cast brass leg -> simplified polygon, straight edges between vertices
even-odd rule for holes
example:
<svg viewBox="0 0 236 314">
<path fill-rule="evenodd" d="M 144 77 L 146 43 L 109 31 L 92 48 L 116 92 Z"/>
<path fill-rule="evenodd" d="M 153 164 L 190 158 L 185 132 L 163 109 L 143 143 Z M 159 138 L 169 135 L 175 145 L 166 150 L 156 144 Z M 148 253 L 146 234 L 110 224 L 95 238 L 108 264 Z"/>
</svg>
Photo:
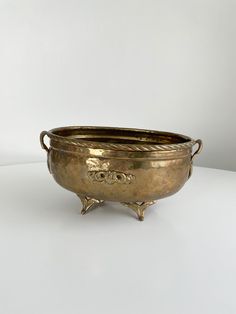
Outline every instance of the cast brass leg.
<svg viewBox="0 0 236 314">
<path fill-rule="evenodd" d="M 104 202 L 103 200 L 99 200 L 85 196 L 82 196 L 77 194 L 80 199 L 82 203 L 81 215 L 83 215 L 87 213 L 89 209 L 91 209 L 93 207 L 98 206 L 98 205 L 103 203 Z"/>
<path fill-rule="evenodd" d="M 132 209 L 138 215 L 138 219 L 141 221 L 145 220 L 144 219 L 144 213 L 147 207 L 148 207 L 154 204 L 157 201 L 151 201 L 147 202 L 123 202 L 122 204 Z"/>
</svg>

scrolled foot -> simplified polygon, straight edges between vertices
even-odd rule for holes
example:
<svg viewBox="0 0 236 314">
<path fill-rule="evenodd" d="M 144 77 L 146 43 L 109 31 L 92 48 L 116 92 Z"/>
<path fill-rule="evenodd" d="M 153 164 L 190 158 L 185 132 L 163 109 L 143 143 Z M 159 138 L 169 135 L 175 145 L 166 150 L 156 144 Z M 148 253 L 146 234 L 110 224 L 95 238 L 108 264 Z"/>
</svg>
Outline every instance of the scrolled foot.
<svg viewBox="0 0 236 314">
<path fill-rule="evenodd" d="M 101 200 L 98 200 L 94 198 L 91 198 L 86 196 L 82 196 L 77 194 L 77 195 L 80 199 L 82 203 L 81 215 L 83 215 L 87 213 L 90 209 L 95 207 L 103 203 L 105 201 Z"/>
<path fill-rule="evenodd" d="M 122 204 L 132 209 L 137 215 L 139 220 L 142 221 L 144 220 L 144 213 L 146 209 L 146 208 L 154 204 L 157 201 L 149 201 L 147 202 L 122 202 Z"/>
</svg>

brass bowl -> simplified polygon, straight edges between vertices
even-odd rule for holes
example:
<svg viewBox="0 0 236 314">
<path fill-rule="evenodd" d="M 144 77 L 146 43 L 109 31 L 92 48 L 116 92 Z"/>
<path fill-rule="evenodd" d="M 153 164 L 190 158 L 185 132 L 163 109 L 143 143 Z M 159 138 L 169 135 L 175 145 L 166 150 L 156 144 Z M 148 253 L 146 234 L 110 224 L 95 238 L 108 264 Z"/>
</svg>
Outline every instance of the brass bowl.
<svg viewBox="0 0 236 314">
<path fill-rule="evenodd" d="M 74 126 L 72 127 L 63 127 L 41 132 L 40 137 L 41 147 L 47 151 L 48 168 L 57 183 L 63 187 L 77 194 L 80 198 L 83 205 L 81 213 L 85 214 L 90 208 L 105 201 L 112 201 L 119 202 L 133 209 L 137 214 L 140 220 L 144 220 L 144 212 L 146 208 L 157 200 L 172 195 L 181 189 L 192 173 L 192 161 L 194 156 L 199 153 L 202 147 L 201 139 L 195 140 L 183 135 L 172 133 L 139 129 L 104 127 L 88 127 Z M 44 139 L 45 134 L 50 138 L 50 147 L 45 146 Z M 199 146 L 193 155 L 192 149 L 195 144 Z"/>
</svg>

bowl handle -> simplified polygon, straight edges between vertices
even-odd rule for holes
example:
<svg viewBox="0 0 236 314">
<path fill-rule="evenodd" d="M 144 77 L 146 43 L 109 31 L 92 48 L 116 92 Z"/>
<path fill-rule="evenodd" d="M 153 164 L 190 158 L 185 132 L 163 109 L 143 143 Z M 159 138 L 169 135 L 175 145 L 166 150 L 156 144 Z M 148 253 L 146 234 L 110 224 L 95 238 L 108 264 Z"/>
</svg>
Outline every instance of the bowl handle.
<svg viewBox="0 0 236 314">
<path fill-rule="evenodd" d="M 47 131 L 42 131 L 40 134 L 40 142 L 41 146 L 45 151 L 46 149 L 47 154 L 49 151 L 49 149 L 44 142 L 44 136 L 47 135 Z"/>
<path fill-rule="evenodd" d="M 44 137 L 45 135 L 49 136 L 47 131 L 42 131 L 40 134 L 40 140 L 41 146 L 47 153 L 47 164 L 49 172 L 52 173 L 50 166 L 49 160 L 49 156 L 50 148 L 48 148 L 44 142 Z"/>
<path fill-rule="evenodd" d="M 197 144 L 198 144 L 198 147 L 196 151 L 192 154 L 191 159 L 190 167 L 189 172 L 188 179 L 190 178 L 192 174 L 192 170 L 193 158 L 198 154 L 201 152 L 203 145 L 202 140 L 198 139 L 196 140 L 194 145 Z"/>
<path fill-rule="evenodd" d="M 197 144 L 198 144 L 198 148 L 197 149 L 193 154 L 191 157 L 191 159 L 192 161 L 194 157 L 201 152 L 203 145 L 202 140 L 200 139 L 198 139 L 196 140 L 194 145 Z"/>
</svg>

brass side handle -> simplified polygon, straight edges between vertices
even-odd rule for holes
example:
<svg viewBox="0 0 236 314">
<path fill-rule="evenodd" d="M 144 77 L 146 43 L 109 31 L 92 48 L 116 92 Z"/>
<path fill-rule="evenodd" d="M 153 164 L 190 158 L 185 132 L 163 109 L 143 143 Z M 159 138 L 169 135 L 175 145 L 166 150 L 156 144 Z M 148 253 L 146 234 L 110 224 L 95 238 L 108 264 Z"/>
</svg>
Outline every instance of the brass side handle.
<svg viewBox="0 0 236 314">
<path fill-rule="evenodd" d="M 193 160 L 193 158 L 201 152 L 203 145 L 202 140 L 200 139 L 198 139 L 196 140 L 194 145 L 197 144 L 198 144 L 198 148 L 197 149 L 193 154 L 191 157 L 191 160 Z"/>
<path fill-rule="evenodd" d="M 51 149 L 47 147 L 47 146 L 44 142 L 44 138 L 46 134 L 49 138 L 49 135 L 47 131 L 42 131 L 40 134 L 40 142 L 41 146 L 47 153 L 47 165 L 50 173 L 52 173 L 49 160 L 49 154 Z"/>
<path fill-rule="evenodd" d="M 42 131 L 40 134 L 40 143 L 42 148 L 48 153 L 49 151 L 49 149 L 44 142 L 44 139 L 45 135 L 48 135 L 48 132 L 46 131 Z"/>
<path fill-rule="evenodd" d="M 201 151 L 203 146 L 202 140 L 200 139 L 198 139 L 196 140 L 194 145 L 197 144 L 198 144 L 198 147 L 196 151 L 192 154 L 191 159 L 189 172 L 188 179 L 190 178 L 192 174 L 193 164 L 193 160 L 197 154 L 198 155 Z"/>
</svg>

